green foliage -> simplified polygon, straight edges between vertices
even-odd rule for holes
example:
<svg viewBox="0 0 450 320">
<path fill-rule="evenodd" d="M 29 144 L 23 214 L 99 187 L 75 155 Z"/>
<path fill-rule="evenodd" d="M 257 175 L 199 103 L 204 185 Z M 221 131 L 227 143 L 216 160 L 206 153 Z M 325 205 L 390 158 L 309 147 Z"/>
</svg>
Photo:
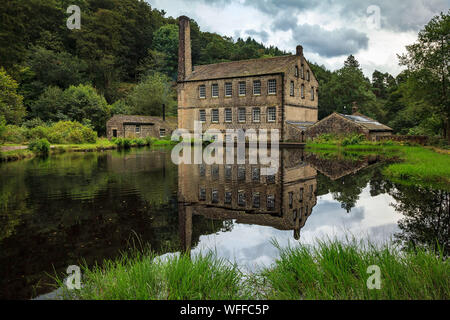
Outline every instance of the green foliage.
<svg viewBox="0 0 450 320">
<path fill-rule="evenodd" d="M 128 96 L 127 101 L 127 105 L 129 105 L 129 109 L 132 114 L 158 116 L 162 116 L 162 105 L 165 104 L 167 114 L 176 114 L 176 108 L 177 104 L 176 99 L 176 93 L 169 81 L 169 79 L 166 75 L 159 73 L 154 73 L 154 74 L 146 76 L 133 90 Z"/>
<path fill-rule="evenodd" d="M 42 139 L 36 140 L 31 141 L 28 146 L 28 149 L 36 153 L 47 155 L 50 151 L 50 143 L 47 139 L 43 138 Z"/>
<path fill-rule="evenodd" d="M 394 248 L 388 246 L 378 247 L 370 243 L 365 244 L 354 241 L 343 242 L 335 241 L 320 242 L 316 247 L 302 246 L 291 248 L 281 249 L 280 258 L 276 261 L 275 266 L 263 270 L 262 277 L 265 281 L 261 282 L 262 299 L 343 299 L 347 300 L 360 299 L 449 299 L 450 289 L 448 261 L 443 258 L 441 252 L 427 251 L 419 249 L 402 254 Z M 381 290 L 369 290 L 366 283 L 369 276 L 367 270 L 370 265 L 377 265 L 381 270 Z"/>
<path fill-rule="evenodd" d="M 33 105 L 32 110 L 33 115 L 45 121 L 53 121 L 68 120 L 82 122 L 88 119 L 95 130 L 101 134 L 104 134 L 106 129 L 105 127 L 107 119 L 111 116 L 111 110 L 103 96 L 99 95 L 93 87 L 89 85 L 80 85 L 76 86 L 71 86 L 64 91 L 57 87 L 48 87 L 45 91 Z"/>
<path fill-rule="evenodd" d="M 7 123 L 14 124 L 20 124 L 22 120 L 26 113 L 25 107 L 22 105 L 23 97 L 17 93 L 18 85 L 16 81 L 0 66 L 0 116 L 3 116 L 6 120 Z"/>
<path fill-rule="evenodd" d="M 354 134 L 343 138 L 341 142 L 341 145 L 344 146 L 352 145 L 356 145 L 360 143 L 365 140 L 365 135 L 361 134 Z"/>
<path fill-rule="evenodd" d="M 3 141 L 3 135 L 5 132 L 7 128 L 6 127 L 6 121 L 3 115 L 0 115 L 0 145 Z"/>
<path fill-rule="evenodd" d="M 120 149 L 129 149 L 131 146 L 131 139 L 125 138 L 116 138 L 112 140 L 118 147 Z"/>
<path fill-rule="evenodd" d="M 53 143 L 62 144 L 68 144 L 95 143 L 97 139 L 97 133 L 90 128 L 84 126 L 80 123 L 73 121 L 61 121 L 49 127 L 48 134 L 48 140 Z"/>
</svg>

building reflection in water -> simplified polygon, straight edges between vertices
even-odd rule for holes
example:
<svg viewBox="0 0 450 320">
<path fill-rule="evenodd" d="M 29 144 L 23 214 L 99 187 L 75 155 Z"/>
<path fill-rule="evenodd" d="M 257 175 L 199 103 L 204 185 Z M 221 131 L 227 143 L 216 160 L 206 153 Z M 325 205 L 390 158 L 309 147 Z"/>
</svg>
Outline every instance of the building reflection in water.
<svg viewBox="0 0 450 320">
<path fill-rule="evenodd" d="M 247 164 L 179 164 L 178 169 L 178 187 L 180 235 L 183 249 L 190 250 L 192 241 L 193 215 L 200 215 L 210 219 L 229 220 L 234 220 L 238 223 L 270 226 L 280 230 L 292 230 L 294 239 L 299 239 L 301 230 L 316 204 L 317 179 L 316 181 L 317 170 L 304 161 L 304 149 L 280 149 L 279 170 L 275 175 L 261 175 L 262 168 L 268 167 L 260 164 L 248 164 L 248 154 L 249 150 L 247 147 Z"/>
</svg>

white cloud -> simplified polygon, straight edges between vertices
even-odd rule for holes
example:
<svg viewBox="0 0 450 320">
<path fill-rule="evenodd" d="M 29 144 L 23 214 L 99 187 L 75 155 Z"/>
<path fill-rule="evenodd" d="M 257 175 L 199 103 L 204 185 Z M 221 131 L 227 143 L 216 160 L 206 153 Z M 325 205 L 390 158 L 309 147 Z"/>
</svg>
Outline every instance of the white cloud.
<svg viewBox="0 0 450 320">
<path fill-rule="evenodd" d="M 283 50 L 293 53 L 297 44 L 303 44 L 306 58 L 313 62 L 324 65 L 332 70 L 342 67 L 347 55 L 352 54 L 358 59 L 366 76 L 370 77 L 375 69 L 397 75 L 402 69 L 398 64 L 396 55 L 404 52 L 405 46 L 415 41 L 419 30 L 429 20 L 440 11 L 450 7 L 450 0 L 415 0 L 398 2 L 390 0 L 357 0 L 328 1 L 304 0 L 265 0 L 257 1 L 244 0 L 236 1 L 214 0 L 210 1 L 202 0 L 187 1 L 179 0 L 146 0 L 154 7 L 165 10 L 170 16 L 186 15 L 196 20 L 203 31 L 215 32 L 224 35 L 234 37 L 238 35 L 242 37 L 251 36 L 267 45 L 274 45 Z M 369 29 L 367 9 L 368 5 L 376 5 L 380 7 L 381 19 L 381 30 Z"/>
</svg>

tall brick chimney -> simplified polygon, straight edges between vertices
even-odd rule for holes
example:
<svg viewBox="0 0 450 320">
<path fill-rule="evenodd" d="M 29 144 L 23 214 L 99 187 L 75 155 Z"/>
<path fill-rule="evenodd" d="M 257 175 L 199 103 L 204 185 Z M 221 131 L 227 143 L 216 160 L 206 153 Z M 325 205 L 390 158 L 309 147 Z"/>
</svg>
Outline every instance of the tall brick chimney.
<svg viewBox="0 0 450 320">
<path fill-rule="evenodd" d="M 191 50 L 190 27 L 190 19 L 185 16 L 179 16 L 179 40 L 178 63 L 178 81 L 183 81 L 192 74 L 192 70 Z"/>
<path fill-rule="evenodd" d="M 297 45 L 296 50 L 296 55 L 299 56 L 303 56 L 303 47 L 301 45 Z"/>
</svg>

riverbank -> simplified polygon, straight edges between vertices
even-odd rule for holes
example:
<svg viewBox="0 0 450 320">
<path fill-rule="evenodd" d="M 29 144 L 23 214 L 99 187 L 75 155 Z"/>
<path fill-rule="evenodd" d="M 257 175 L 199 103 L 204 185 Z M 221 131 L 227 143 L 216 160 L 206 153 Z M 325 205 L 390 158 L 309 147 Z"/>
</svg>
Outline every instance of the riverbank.
<svg viewBox="0 0 450 320">
<path fill-rule="evenodd" d="M 66 152 L 91 152 L 118 149 L 123 149 L 135 147 L 150 146 L 159 147 L 170 146 L 174 144 L 172 141 L 168 140 L 152 138 L 150 139 L 132 139 L 110 140 L 103 138 L 99 138 L 95 143 L 73 144 L 51 144 L 49 154 L 58 154 Z M 39 154 L 28 149 L 28 145 L 18 145 L 8 144 L 10 145 L 0 146 L 0 162 L 7 162 L 33 158 L 39 155 Z"/>
<path fill-rule="evenodd" d="M 306 149 L 313 152 L 325 152 L 336 155 L 351 156 L 357 154 L 379 154 L 395 160 L 395 162 L 388 165 L 382 172 L 387 178 L 395 182 L 407 185 L 415 185 L 446 190 L 450 190 L 450 155 L 446 150 L 414 145 L 412 146 L 390 141 L 378 143 L 365 141 L 355 144 L 347 145 L 343 145 L 336 142 L 322 142 L 324 143 L 308 142 Z"/>
<path fill-rule="evenodd" d="M 280 257 L 272 266 L 250 274 L 243 274 L 237 266 L 223 259 L 218 258 L 211 253 L 192 257 L 188 255 L 173 255 L 164 259 L 158 258 L 153 253 L 135 253 L 131 255 L 124 255 L 119 259 L 105 262 L 103 267 L 83 268 L 83 289 L 75 291 L 63 291 L 64 299 L 101 300 L 155 299 L 172 300 L 247 299 L 277 300 L 282 299 L 361 299 L 365 300 L 380 299 L 450 299 L 450 271 L 447 260 L 438 253 L 418 249 L 414 252 L 400 252 L 391 247 L 378 248 L 368 243 L 365 247 L 355 243 L 325 242 L 314 248 L 304 246 L 280 250 Z M 373 265 L 380 267 L 380 289 L 368 289 L 367 282 L 373 271 L 368 273 L 368 268 Z M 64 285 L 60 280 L 59 285 Z"/>
</svg>

